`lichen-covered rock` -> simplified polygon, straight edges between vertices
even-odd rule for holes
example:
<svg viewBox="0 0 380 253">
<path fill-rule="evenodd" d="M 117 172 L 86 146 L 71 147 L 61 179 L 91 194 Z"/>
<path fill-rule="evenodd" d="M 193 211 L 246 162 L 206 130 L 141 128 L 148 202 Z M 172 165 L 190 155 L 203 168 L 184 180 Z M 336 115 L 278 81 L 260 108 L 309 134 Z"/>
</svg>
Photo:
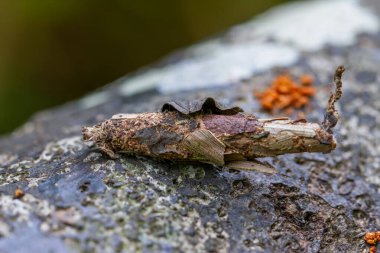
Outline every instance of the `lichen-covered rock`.
<svg viewBox="0 0 380 253">
<path fill-rule="evenodd" d="M 14 133 L 0 139 L 0 252 L 267 252 L 367 252 L 368 248 L 363 239 L 365 232 L 379 229 L 380 223 L 380 105 L 378 97 L 380 86 L 378 67 L 380 63 L 380 33 L 373 28 L 373 16 L 354 1 L 321 1 L 325 10 L 339 3 L 348 11 L 354 9 L 368 28 L 362 28 L 353 15 L 350 22 L 341 22 L 346 30 L 341 31 L 345 37 L 355 36 L 362 31 L 372 33 L 359 35 L 350 45 L 340 43 L 334 32 L 331 44 L 318 49 L 314 43 L 312 52 L 300 52 L 305 48 L 297 35 L 284 47 L 285 34 L 273 34 L 274 40 L 267 44 L 274 50 L 266 54 L 267 62 L 261 57 L 248 57 L 238 50 L 247 44 L 248 49 L 257 52 L 264 48 L 255 41 L 258 37 L 250 37 L 251 24 L 242 25 L 221 38 L 189 50 L 174 63 L 121 81 L 83 99 L 37 115 Z M 275 176 L 253 172 L 239 172 L 209 165 L 176 164 L 139 157 L 124 156 L 112 161 L 92 146 L 83 142 L 80 137 L 81 127 L 101 121 L 116 113 L 127 113 L 157 111 L 162 103 L 177 98 L 196 99 L 212 96 L 262 117 L 271 117 L 259 111 L 259 103 L 253 99 L 252 91 L 264 88 L 276 74 L 276 65 L 286 66 L 287 71 L 296 75 L 307 73 L 315 76 L 319 93 L 305 113 L 309 121 L 320 121 L 328 99 L 331 80 L 335 67 L 343 63 L 348 66 L 342 100 L 338 105 L 342 120 L 335 129 L 339 132 L 337 149 L 332 154 L 297 154 L 264 159 L 279 171 Z M 160 74 L 164 83 L 171 84 L 175 77 L 189 83 L 193 79 L 199 88 L 184 92 L 162 86 L 140 93 L 144 88 L 152 88 Z M 284 48 L 297 53 L 292 55 L 296 60 L 279 63 L 276 59 Z M 237 73 L 227 86 L 219 83 L 226 75 L 226 63 Z M 297 13 L 315 12 L 317 3 L 303 3 Z M 14 198 L 15 189 L 20 189 L 26 194 L 20 198 Z M 207 55 L 209 51 L 213 52 L 210 60 L 198 58 L 200 53 Z M 195 63 L 201 64 L 205 73 L 196 71 Z M 304 20 L 295 25 L 311 24 L 312 20 Z M 367 0 L 365 5 L 370 7 L 377 2 Z M 263 19 L 252 26 L 266 25 Z M 226 58 L 224 46 L 232 58 Z M 313 22 L 324 22 L 331 17 Z M 216 68 L 204 69 L 215 64 Z M 253 65 L 253 72 L 246 71 Z M 211 72 L 220 69 L 223 73 Z M 290 10 L 284 9 L 285 16 Z"/>
</svg>

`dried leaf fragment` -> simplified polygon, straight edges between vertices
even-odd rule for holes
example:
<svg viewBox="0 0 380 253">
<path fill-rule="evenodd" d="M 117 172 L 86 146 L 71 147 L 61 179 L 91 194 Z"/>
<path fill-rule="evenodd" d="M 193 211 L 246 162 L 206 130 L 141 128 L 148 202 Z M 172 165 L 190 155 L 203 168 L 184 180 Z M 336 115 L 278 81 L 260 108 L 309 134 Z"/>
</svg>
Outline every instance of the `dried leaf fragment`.
<svg viewBox="0 0 380 253">
<path fill-rule="evenodd" d="M 162 106 L 161 111 L 177 111 L 181 113 L 186 115 L 198 113 L 213 114 L 233 115 L 240 112 L 244 112 L 241 108 L 237 107 L 227 107 L 217 102 L 214 98 L 209 97 L 207 98 L 198 100 L 186 101 L 181 100 L 171 101 L 166 103 Z"/>
<path fill-rule="evenodd" d="M 273 174 L 277 172 L 274 168 L 268 165 L 266 165 L 257 161 L 249 161 L 243 160 L 245 161 L 233 161 L 226 164 L 227 167 L 233 169 L 240 170 L 255 171 L 269 174 Z"/>
<path fill-rule="evenodd" d="M 187 135 L 184 139 L 183 144 L 186 149 L 190 151 L 196 156 L 197 156 L 199 160 L 207 163 L 211 163 L 220 166 L 224 165 L 224 161 L 225 145 L 219 140 L 208 130 L 200 129 L 202 130 L 197 130 Z"/>
</svg>

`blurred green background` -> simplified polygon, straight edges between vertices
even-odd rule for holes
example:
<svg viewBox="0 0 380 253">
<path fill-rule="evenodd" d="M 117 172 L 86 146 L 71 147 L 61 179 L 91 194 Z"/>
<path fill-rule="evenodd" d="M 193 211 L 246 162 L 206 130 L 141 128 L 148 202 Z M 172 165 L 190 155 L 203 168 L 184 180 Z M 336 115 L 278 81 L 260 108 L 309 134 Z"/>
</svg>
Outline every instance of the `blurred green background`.
<svg viewBox="0 0 380 253">
<path fill-rule="evenodd" d="M 163 0 L 157 1 L 137 0 L 133 1 L 125 0 L 106 1 L 94 0 L 68 1 L 42 0 L 19 0 L 15 1 L 0 1 L 0 135 L 11 131 L 22 124 L 35 112 L 82 96 L 92 90 L 156 60 L 174 50 L 191 44 L 223 31 L 230 26 L 247 20 L 273 6 L 288 0 L 213 0 L 205 1 L 183 0 Z"/>
</svg>

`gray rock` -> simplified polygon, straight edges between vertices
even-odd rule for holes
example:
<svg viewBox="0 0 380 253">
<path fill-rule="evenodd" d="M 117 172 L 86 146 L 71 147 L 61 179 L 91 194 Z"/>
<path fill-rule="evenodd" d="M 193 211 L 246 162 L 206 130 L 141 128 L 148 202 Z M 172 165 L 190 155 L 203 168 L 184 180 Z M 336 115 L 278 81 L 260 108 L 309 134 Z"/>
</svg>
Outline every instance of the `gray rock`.
<svg viewBox="0 0 380 253">
<path fill-rule="evenodd" d="M 233 28 L 221 37 L 191 48 L 163 62 L 155 69 L 150 69 L 122 79 L 80 100 L 38 114 L 17 131 L 0 139 L 0 252 L 6 252 L 364 252 L 368 250 L 362 238 L 366 231 L 378 230 L 380 222 L 380 151 L 379 147 L 380 137 L 380 86 L 377 74 L 380 63 L 380 51 L 379 20 L 369 9 L 377 2 L 367 0 L 364 7 L 353 1 L 309 1 L 278 9 L 252 22 Z M 329 94 L 331 79 L 336 66 L 343 63 L 348 67 L 344 80 L 344 95 L 339 105 L 342 119 L 338 127 L 338 148 L 331 154 L 299 154 L 263 159 L 280 171 L 275 176 L 251 172 L 238 172 L 209 165 L 194 165 L 157 161 L 141 157 L 125 157 L 111 161 L 93 146 L 82 142 L 80 134 L 81 126 L 93 124 L 118 113 L 157 111 L 164 102 L 176 99 L 199 99 L 211 96 L 227 104 L 239 106 L 248 112 L 267 118 L 272 116 L 259 111 L 259 104 L 253 97 L 253 91 L 264 88 L 278 72 L 278 67 L 286 68 L 291 74 L 312 73 L 316 78 L 319 91 L 307 116 L 309 120 L 320 121 Z M 15 188 L 22 188 L 26 194 L 22 199 L 13 199 Z M 326 13 L 321 20 L 311 13 Z"/>
</svg>

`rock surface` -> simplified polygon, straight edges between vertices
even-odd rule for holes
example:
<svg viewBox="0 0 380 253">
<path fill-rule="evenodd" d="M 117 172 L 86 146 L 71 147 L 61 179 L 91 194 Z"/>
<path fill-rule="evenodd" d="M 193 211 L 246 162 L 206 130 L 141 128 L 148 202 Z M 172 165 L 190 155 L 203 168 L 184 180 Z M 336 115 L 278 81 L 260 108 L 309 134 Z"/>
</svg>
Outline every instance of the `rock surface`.
<svg viewBox="0 0 380 253">
<path fill-rule="evenodd" d="M 234 28 L 221 37 L 176 54 L 162 61 L 157 67 L 120 80 L 98 92 L 60 107 L 40 113 L 12 134 L 0 139 L 0 252 L 368 252 L 368 247 L 362 238 L 366 231 L 380 230 L 380 82 L 379 74 L 380 56 L 380 42 L 379 21 L 375 12 L 380 12 L 377 0 L 368 0 L 364 2 L 335 0 L 306 2 L 280 8 L 253 21 Z M 82 142 L 80 134 L 81 126 L 92 124 L 118 113 L 157 111 L 164 102 L 176 99 L 196 99 L 212 96 L 227 104 L 240 106 L 246 111 L 266 118 L 274 116 L 259 112 L 259 103 L 254 99 L 253 91 L 262 89 L 283 69 L 296 76 L 305 73 L 314 75 L 319 93 L 306 113 L 308 120 L 320 122 L 327 100 L 335 67 L 342 63 L 347 66 L 343 98 L 339 105 L 342 119 L 338 127 L 338 147 L 332 154 L 296 154 L 264 159 L 280 171 L 275 176 L 253 172 L 239 172 L 209 165 L 190 165 L 156 161 L 141 157 L 125 157 L 111 161 L 94 147 Z M 322 10 L 326 13 L 336 12 L 336 16 L 325 15 L 323 21 L 308 13 Z M 292 28 L 278 27 L 287 16 L 302 19 L 286 25 Z M 13 198 L 17 187 L 26 193 L 21 199 Z"/>
</svg>

